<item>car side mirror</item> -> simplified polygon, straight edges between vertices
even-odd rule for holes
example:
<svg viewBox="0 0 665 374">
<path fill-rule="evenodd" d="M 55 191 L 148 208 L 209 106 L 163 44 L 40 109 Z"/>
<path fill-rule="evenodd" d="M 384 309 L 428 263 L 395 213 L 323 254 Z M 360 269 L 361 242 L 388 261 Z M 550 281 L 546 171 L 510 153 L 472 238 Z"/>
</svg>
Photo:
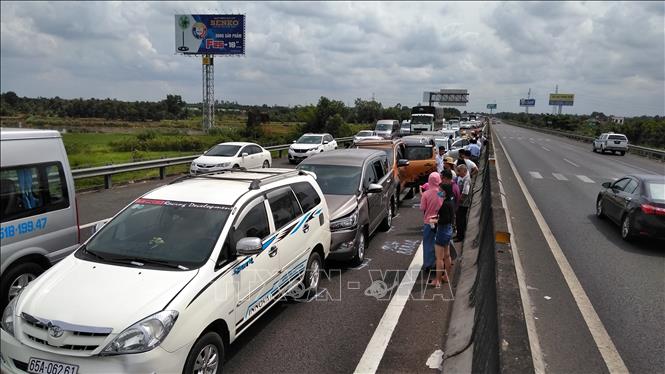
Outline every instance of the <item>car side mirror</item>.
<svg viewBox="0 0 665 374">
<path fill-rule="evenodd" d="M 324 145 L 329 144 L 329 141 L 323 141 L 323 143 Z"/>
<path fill-rule="evenodd" d="M 405 159 L 399 159 L 397 165 L 399 167 L 404 167 L 409 166 L 410 163 L 409 160 Z"/>
<path fill-rule="evenodd" d="M 239 240 L 236 245 L 236 251 L 238 255 L 252 255 L 257 254 L 261 251 L 262 247 L 262 243 L 260 238 L 252 237 L 246 237 Z"/>
<path fill-rule="evenodd" d="M 291 142 L 295 144 L 295 143 L 298 141 L 294 140 Z"/>
<path fill-rule="evenodd" d="M 95 224 L 93 228 L 92 233 L 93 234 L 99 231 L 108 221 L 103 221 Z"/>
<path fill-rule="evenodd" d="M 605 182 L 600 185 L 604 188 L 610 188 L 611 184 L 611 182 Z"/>
<path fill-rule="evenodd" d="M 249 155 L 248 153 L 244 152 L 244 154 L 243 152 L 241 156 L 243 157 L 243 158 Z"/>
<path fill-rule="evenodd" d="M 383 190 L 383 186 L 379 184 L 373 183 L 372 183 L 368 186 L 367 193 L 381 193 Z"/>
</svg>

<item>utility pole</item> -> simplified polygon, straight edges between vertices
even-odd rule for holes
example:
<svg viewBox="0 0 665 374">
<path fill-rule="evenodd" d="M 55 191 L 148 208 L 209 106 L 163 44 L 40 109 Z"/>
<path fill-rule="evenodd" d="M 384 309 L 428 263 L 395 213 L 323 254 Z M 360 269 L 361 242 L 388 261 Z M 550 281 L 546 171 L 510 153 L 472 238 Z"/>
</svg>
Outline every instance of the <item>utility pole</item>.
<svg viewBox="0 0 665 374">
<path fill-rule="evenodd" d="M 527 99 L 530 99 L 531 91 L 530 87 L 527 95 Z M 525 107 L 526 113 L 528 116 L 529 112 L 529 106 L 527 105 Z"/>
<path fill-rule="evenodd" d="M 214 126 L 215 103 L 214 94 L 214 59 L 213 55 L 202 55 L 202 76 L 203 98 L 202 106 L 203 124 L 204 130 L 208 130 Z"/>
</svg>

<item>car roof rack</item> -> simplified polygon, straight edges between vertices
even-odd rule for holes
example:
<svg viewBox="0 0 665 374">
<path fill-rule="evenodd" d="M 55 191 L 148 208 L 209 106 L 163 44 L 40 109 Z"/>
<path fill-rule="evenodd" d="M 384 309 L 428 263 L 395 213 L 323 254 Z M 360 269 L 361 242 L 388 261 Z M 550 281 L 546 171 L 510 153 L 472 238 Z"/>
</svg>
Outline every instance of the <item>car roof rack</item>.
<svg viewBox="0 0 665 374">
<path fill-rule="evenodd" d="M 196 178 L 201 178 L 219 180 L 228 180 L 244 182 L 250 182 L 249 190 L 255 190 L 260 188 L 262 184 L 270 183 L 293 176 L 304 175 L 308 175 L 305 171 L 299 170 L 293 170 L 285 172 L 279 172 L 272 170 L 255 169 L 251 170 L 243 168 L 237 168 L 235 169 L 210 172 L 192 175 L 186 175 L 178 178 L 170 182 L 169 185 L 186 180 Z M 265 177 L 259 179 L 253 178 L 239 178 L 229 176 L 235 172 L 239 172 L 265 175 Z M 224 176 L 228 174 L 228 178 Z"/>
</svg>

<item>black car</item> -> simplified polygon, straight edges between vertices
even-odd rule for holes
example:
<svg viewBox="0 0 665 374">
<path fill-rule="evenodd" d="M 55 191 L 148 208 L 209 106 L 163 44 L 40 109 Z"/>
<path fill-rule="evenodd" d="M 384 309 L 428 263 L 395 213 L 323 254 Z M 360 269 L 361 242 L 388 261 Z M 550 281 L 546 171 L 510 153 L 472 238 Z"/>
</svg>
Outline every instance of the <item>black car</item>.
<svg viewBox="0 0 665 374">
<path fill-rule="evenodd" d="M 665 176 L 657 175 L 629 175 L 612 182 L 606 182 L 602 184 L 603 189 L 598 195 L 596 203 L 596 214 L 599 218 L 608 217 L 621 226 L 621 235 L 624 240 L 629 240 L 635 236 L 641 235 L 665 239 Z"/>
</svg>

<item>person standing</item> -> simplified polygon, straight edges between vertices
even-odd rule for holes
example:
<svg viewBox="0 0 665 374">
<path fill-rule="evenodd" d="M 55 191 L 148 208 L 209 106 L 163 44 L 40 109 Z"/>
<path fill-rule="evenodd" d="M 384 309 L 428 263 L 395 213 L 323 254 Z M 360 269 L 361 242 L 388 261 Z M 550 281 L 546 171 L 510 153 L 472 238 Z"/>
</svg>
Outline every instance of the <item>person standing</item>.
<svg viewBox="0 0 665 374">
<path fill-rule="evenodd" d="M 452 185 L 441 183 L 440 188 L 444 195 L 443 202 L 440 207 L 436 216 L 431 216 L 430 223 L 436 223 L 437 228 L 435 242 L 436 266 L 436 278 L 429 283 L 429 285 L 437 287 L 442 283 L 449 282 L 452 263 L 450 255 L 450 242 L 452 238 L 452 223 L 455 219 L 455 211 L 453 197 Z"/>
<path fill-rule="evenodd" d="M 456 176 L 455 167 L 455 163 L 452 157 L 446 157 L 444 160 L 444 171 L 447 170 L 451 172 L 453 178 L 454 180 Z"/>
<path fill-rule="evenodd" d="M 478 146 L 477 141 L 475 138 L 470 141 L 469 149 L 468 147 L 468 152 L 470 156 L 470 160 L 477 164 L 479 160 L 481 149 L 479 145 Z"/>
<path fill-rule="evenodd" d="M 438 154 L 436 156 L 436 160 L 437 172 L 440 173 L 443 171 L 444 167 L 444 162 L 446 150 L 447 149 L 443 146 L 439 146 L 438 150 Z"/>
<path fill-rule="evenodd" d="M 454 135 L 450 134 L 447 141 L 447 145 L 448 145 L 447 149 L 450 150 L 452 147 L 453 142 L 454 142 L 453 136 Z"/>
<path fill-rule="evenodd" d="M 428 271 L 435 266 L 435 244 L 436 226 L 430 223 L 430 217 L 437 215 L 440 207 L 443 202 L 443 198 L 440 194 L 439 187 L 441 183 L 441 178 L 438 172 L 433 172 L 429 175 L 428 182 L 429 188 L 421 194 L 420 208 L 424 215 L 423 238 L 423 267 Z"/>
<path fill-rule="evenodd" d="M 457 168 L 458 180 L 458 184 L 461 194 L 460 203 L 457 212 L 456 224 L 457 228 L 457 236 L 455 241 L 463 241 L 464 239 L 466 229 L 468 209 L 470 205 L 470 187 L 471 182 L 466 165 L 459 165 Z"/>
</svg>

